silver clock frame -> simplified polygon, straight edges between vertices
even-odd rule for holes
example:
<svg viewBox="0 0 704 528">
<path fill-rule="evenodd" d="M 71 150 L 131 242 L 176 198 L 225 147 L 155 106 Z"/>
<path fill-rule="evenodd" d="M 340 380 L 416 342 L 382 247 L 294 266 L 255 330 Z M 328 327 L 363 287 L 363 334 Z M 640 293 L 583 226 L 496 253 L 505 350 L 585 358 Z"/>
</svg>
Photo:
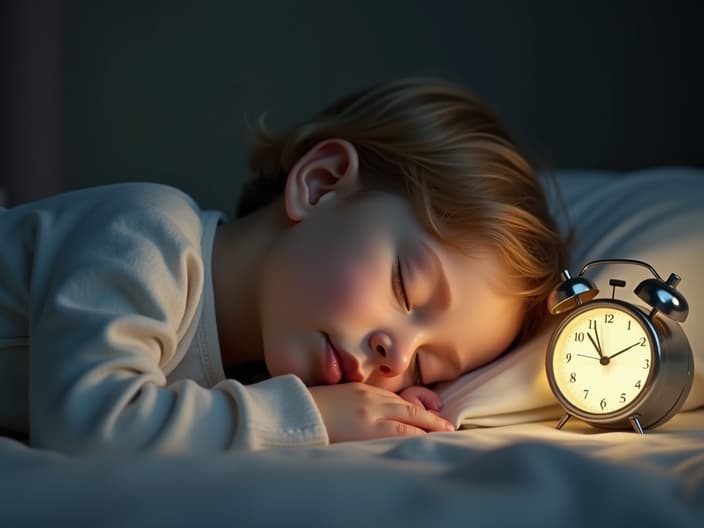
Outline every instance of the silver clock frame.
<svg viewBox="0 0 704 528">
<path fill-rule="evenodd" d="M 567 412 L 558 423 L 556 427 L 560 430 L 570 417 L 574 416 L 596 427 L 608 429 L 632 429 L 641 434 L 647 429 L 653 428 L 669 420 L 683 405 L 691 389 L 694 373 L 693 357 L 691 347 L 681 326 L 671 319 L 645 310 L 637 305 L 618 299 L 605 299 L 601 298 L 585 302 L 573 310 L 561 322 L 551 336 L 546 355 L 546 369 L 548 381 L 555 396 Z M 652 368 L 645 383 L 645 386 L 634 400 L 622 408 L 611 413 L 597 414 L 584 411 L 571 402 L 562 392 L 554 379 L 553 361 L 555 344 L 567 324 L 581 313 L 600 307 L 612 307 L 631 314 L 642 326 L 650 342 L 652 353 Z"/>
</svg>

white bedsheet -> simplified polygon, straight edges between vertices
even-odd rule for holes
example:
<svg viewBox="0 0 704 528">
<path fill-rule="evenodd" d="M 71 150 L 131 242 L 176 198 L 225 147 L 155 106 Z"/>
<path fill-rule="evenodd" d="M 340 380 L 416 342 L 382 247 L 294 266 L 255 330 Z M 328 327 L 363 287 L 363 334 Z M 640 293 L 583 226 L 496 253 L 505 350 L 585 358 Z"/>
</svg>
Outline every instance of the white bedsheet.
<svg viewBox="0 0 704 528">
<path fill-rule="evenodd" d="M 545 527 L 630 526 L 704 527 L 704 409 L 679 414 L 664 426 L 641 436 L 630 432 L 601 432 L 573 420 L 561 431 L 554 430 L 554 421 L 465 430 L 408 439 L 392 439 L 339 444 L 324 448 L 310 448 L 205 456 L 149 456 L 74 459 L 29 448 L 10 439 L 0 439 L 0 524 L 6 528 L 29 526 L 127 526 L 131 527 L 218 526 L 541 526 Z"/>
</svg>

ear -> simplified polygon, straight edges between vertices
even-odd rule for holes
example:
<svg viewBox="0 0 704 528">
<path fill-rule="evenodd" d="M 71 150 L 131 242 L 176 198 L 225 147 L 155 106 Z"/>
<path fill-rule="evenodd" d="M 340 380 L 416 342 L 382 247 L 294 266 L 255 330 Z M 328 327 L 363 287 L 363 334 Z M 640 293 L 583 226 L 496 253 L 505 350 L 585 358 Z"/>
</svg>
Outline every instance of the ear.
<svg viewBox="0 0 704 528">
<path fill-rule="evenodd" d="M 356 188 L 359 182 L 359 161 L 356 149 L 350 142 L 340 139 L 328 139 L 318 143 L 302 156 L 291 169 L 287 178 L 284 194 L 286 211 L 289 218 L 295 222 L 301 221 L 312 210 L 325 199 L 329 199 L 341 192 Z"/>
</svg>

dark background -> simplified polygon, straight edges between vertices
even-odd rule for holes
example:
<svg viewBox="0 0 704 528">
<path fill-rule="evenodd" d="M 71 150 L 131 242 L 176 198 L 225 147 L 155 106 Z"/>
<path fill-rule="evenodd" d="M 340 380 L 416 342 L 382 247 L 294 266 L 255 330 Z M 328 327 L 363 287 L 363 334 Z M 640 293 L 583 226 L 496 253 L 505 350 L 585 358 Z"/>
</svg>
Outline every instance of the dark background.
<svg viewBox="0 0 704 528">
<path fill-rule="evenodd" d="M 230 211 L 248 174 L 246 165 L 248 138 L 246 121 L 267 110 L 271 127 L 277 130 L 305 118 L 339 96 L 371 83 L 409 75 L 442 76 L 464 84 L 492 106 L 532 158 L 552 168 L 630 169 L 672 164 L 704 166 L 704 59 L 704 8 L 696 1 L 438 1 L 420 0 L 210 1 L 88 0 L 66 1 L 17 0 L 2 3 L 3 161 L 0 184 L 10 205 L 68 189 L 116 181 L 145 180 L 174 184 L 193 195 L 202 206 Z"/>
</svg>

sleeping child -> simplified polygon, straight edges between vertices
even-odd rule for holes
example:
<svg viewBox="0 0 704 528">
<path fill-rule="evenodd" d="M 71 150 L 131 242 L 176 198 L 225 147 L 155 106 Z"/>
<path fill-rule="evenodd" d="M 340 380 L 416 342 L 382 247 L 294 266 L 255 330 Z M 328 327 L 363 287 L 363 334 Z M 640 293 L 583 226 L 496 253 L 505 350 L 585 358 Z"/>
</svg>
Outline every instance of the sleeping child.
<svg viewBox="0 0 704 528">
<path fill-rule="evenodd" d="M 143 451 L 173 453 L 320 445 L 334 442 L 426 434 L 455 428 L 439 415 L 441 403 L 431 388 L 487 363 L 532 335 L 546 318 L 545 298 L 566 265 L 566 248 L 534 171 L 489 110 L 462 87 L 437 79 L 404 79 L 378 85 L 346 97 L 279 137 L 271 134 L 260 119 L 249 163 L 256 177 L 244 190 L 235 221 L 199 207 L 178 189 L 153 183 L 124 183 L 78 190 L 2 211 L 0 217 L 0 426 L 7 434 L 25 437 L 30 445 L 72 454 Z"/>
</svg>

